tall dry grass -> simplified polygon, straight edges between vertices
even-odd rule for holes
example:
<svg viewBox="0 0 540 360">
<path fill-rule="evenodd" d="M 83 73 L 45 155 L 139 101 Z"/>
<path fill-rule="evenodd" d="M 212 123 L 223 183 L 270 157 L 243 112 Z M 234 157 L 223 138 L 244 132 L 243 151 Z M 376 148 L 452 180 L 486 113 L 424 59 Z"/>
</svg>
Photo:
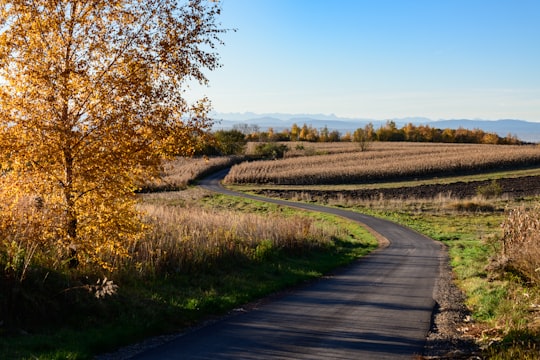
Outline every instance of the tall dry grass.
<svg viewBox="0 0 540 360">
<path fill-rule="evenodd" d="M 154 179 L 150 179 L 141 186 L 143 192 L 171 191 L 184 189 L 195 180 L 213 172 L 230 166 L 241 161 L 244 158 L 241 156 L 222 156 L 218 157 L 192 157 L 194 158 L 181 157 L 165 162 L 160 176 Z"/>
<path fill-rule="evenodd" d="M 225 180 L 228 183 L 263 183 L 289 185 L 334 184 L 358 183 L 400 178 L 406 178 L 453 173 L 459 174 L 465 172 L 533 165 L 540 165 L 540 149 L 536 146 L 517 146 L 462 144 L 385 143 L 374 143 L 370 151 L 347 152 L 335 154 L 290 158 L 277 160 L 243 163 L 233 166 Z"/>
<path fill-rule="evenodd" d="M 42 199 L 38 197 L 22 196 L 8 199 L 2 197 L 3 202 L 0 206 L 0 265 L 3 271 L 0 277 L 10 283 L 22 283 L 26 278 L 31 267 L 35 262 L 35 257 L 39 258 L 40 266 L 52 269 L 61 268 L 65 259 L 64 248 L 57 242 L 58 232 L 58 215 L 55 211 L 43 206 Z"/>
<path fill-rule="evenodd" d="M 510 210 L 506 219 L 502 225 L 504 235 L 501 240 L 501 252 L 499 262 L 503 263 L 504 267 L 513 271 L 516 271 L 533 283 L 540 286 L 540 206 L 529 209 L 523 206 Z"/>
<path fill-rule="evenodd" d="M 300 253 L 311 250 L 330 246 L 332 237 L 337 236 L 341 230 L 323 228 L 312 218 L 299 216 L 287 217 L 269 214 L 249 214 L 232 211 L 216 211 L 192 206 L 184 207 L 146 203 L 141 205 L 141 210 L 145 212 L 153 229 L 147 236 L 132 247 L 129 267 L 135 266 L 142 275 L 197 271 L 220 264 L 231 264 L 246 261 L 256 261 L 281 251 Z"/>
</svg>

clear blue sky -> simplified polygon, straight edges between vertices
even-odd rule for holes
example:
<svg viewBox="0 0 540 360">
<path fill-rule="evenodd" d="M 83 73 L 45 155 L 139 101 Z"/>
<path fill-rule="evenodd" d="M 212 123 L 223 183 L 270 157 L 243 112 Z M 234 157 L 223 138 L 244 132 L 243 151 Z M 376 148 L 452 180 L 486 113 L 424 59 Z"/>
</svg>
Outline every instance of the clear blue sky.
<svg viewBox="0 0 540 360">
<path fill-rule="evenodd" d="M 191 88 L 192 95 L 208 95 L 217 112 L 229 112 L 334 114 L 341 117 L 380 119 L 420 116 L 433 119 L 468 118 L 498 119 L 513 118 L 540 122 L 540 0 L 221 0 L 222 14 L 220 19 L 223 27 L 238 29 L 223 36 L 227 45 L 218 49 L 223 67 L 207 74 L 211 84 L 206 88 Z"/>
</svg>

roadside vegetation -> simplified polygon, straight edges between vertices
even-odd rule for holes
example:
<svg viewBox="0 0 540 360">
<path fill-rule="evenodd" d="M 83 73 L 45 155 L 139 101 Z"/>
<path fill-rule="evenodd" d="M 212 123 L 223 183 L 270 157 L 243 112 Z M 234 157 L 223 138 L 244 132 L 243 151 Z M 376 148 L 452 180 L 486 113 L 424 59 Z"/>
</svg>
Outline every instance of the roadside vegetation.
<svg viewBox="0 0 540 360">
<path fill-rule="evenodd" d="M 356 210 L 389 219 L 401 223 L 444 243 L 448 248 L 456 284 L 465 293 L 467 306 L 471 311 L 471 318 L 464 321 L 460 329 L 464 337 L 473 338 L 483 351 L 481 355 L 488 359 L 534 359 L 538 357 L 540 345 L 540 284 L 538 280 L 539 263 L 538 250 L 539 244 L 536 229 L 539 217 L 537 206 L 539 198 L 513 199 L 497 197 L 486 198 L 481 196 L 470 199 L 456 199 L 442 196 L 434 199 L 385 200 L 357 202 L 350 200 L 349 205 Z"/>
<path fill-rule="evenodd" d="M 53 268 L 51 262 L 55 261 L 39 248 L 28 248 L 23 240 L 40 227 L 17 223 L 17 237 L 10 240 L 11 247 L 2 256 L 3 275 L 1 279 L 0 359 L 86 359 L 151 336 L 178 331 L 202 321 L 221 316 L 233 309 L 281 290 L 318 277 L 367 253 L 378 245 L 373 236 L 356 225 L 340 219 L 296 211 L 262 203 L 212 195 L 197 188 L 189 188 L 183 191 L 141 194 L 138 210 L 145 214 L 142 220 L 145 225 L 144 236 L 129 246 L 127 255 L 106 260 L 116 268 L 105 273 L 101 267 L 85 267 L 76 271 Z"/>
</svg>

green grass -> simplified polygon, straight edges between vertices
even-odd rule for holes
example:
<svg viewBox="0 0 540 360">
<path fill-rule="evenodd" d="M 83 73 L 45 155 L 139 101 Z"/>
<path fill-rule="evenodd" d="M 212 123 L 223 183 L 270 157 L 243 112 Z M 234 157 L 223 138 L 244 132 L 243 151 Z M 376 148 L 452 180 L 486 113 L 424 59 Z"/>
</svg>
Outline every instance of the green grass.
<svg viewBox="0 0 540 360">
<path fill-rule="evenodd" d="M 340 227 L 344 236 L 334 238 L 326 248 L 298 253 L 272 248 L 271 244 L 263 242 L 257 250 L 259 256 L 254 259 L 238 259 L 234 262 L 210 266 L 196 273 L 175 273 L 141 279 L 125 273 L 118 275 L 115 281 L 120 286 L 118 294 L 100 301 L 84 293 L 77 294 L 78 303 L 70 312 L 66 312 L 66 318 L 59 319 L 53 324 L 42 324 L 32 329 L 14 329 L 0 333 L 0 359 L 89 359 L 97 354 L 107 352 L 150 336 L 178 331 L 204 320 L 222 316 L 232 309 L 281 290 L 299 285 L 345 265 L 376 248 L 377 244 L 373 236 L 356 224 L 341 218 L 312 213 L 318 220 L 319 226 Z M 276 212 L 291 217 L 299 210 L 263 203 L 222 196 L 211 196 L 204 200 L 204 205 L 213 208 L 226 208 L 238 211 L 267 213 Z"/>
</svg>

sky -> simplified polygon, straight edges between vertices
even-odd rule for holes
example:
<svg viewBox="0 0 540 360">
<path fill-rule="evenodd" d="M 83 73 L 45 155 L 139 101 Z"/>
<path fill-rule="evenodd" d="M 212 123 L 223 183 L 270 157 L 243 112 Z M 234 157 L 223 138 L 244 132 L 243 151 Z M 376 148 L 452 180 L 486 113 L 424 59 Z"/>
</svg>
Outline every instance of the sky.
<svg viewBox="0 0 540 360">
<path fill-rule="evenodd" d="M 218 47 L 222 68 L 206 73 L 210 83 L 207 87 L 191 86 L 188 97 L 209 96 L 215 111 L 222 113 L 245 113 L 333 114 L 340 117 L 381 120 L 409 117 L 426 117 L 432 119 L 518 119 L 540 122 L 540 0 L 220 0 L 222 11 L 219 21 L 224 28 L 237 29 L 222 36 L 226 46 Z"/>
</svg>

